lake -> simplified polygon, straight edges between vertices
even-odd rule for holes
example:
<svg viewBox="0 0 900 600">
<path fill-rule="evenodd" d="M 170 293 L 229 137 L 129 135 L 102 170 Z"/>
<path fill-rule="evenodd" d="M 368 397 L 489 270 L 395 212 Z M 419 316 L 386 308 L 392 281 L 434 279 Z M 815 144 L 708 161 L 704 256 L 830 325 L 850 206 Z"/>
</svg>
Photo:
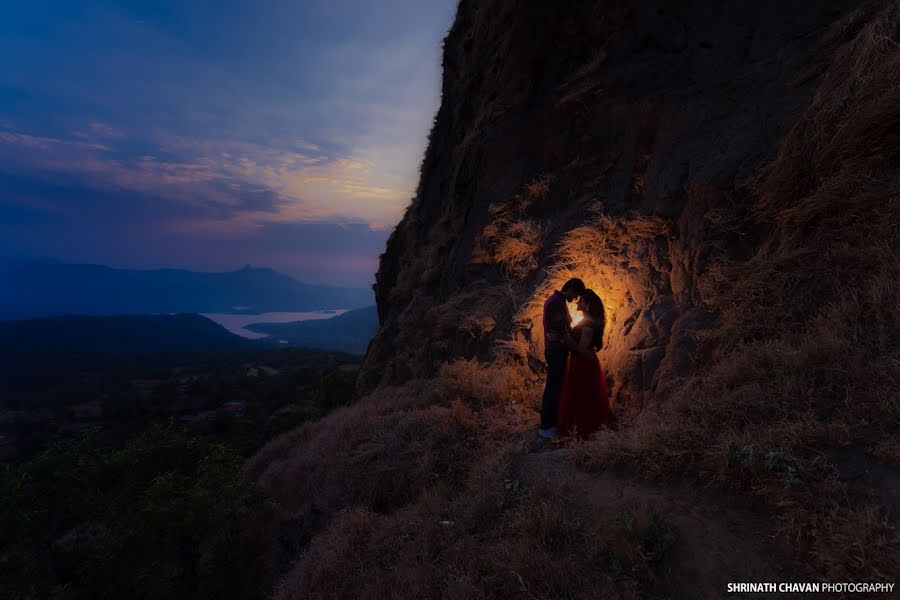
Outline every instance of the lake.
<svg viewBox="0 0 900 600">
<path fill-rule="evenodd" d="M 329 319 L 348 311 L 344 309 L 335 310 L 304 312 L 271 312 L 256 314 L 204 313 L 202 315 L 221 325 L 234 334 L 250 339 L 259 339 L 268 335 L 246 329 L 248 325 L 259 323 L 286 323 L 299 321 Z"/>
</svg>

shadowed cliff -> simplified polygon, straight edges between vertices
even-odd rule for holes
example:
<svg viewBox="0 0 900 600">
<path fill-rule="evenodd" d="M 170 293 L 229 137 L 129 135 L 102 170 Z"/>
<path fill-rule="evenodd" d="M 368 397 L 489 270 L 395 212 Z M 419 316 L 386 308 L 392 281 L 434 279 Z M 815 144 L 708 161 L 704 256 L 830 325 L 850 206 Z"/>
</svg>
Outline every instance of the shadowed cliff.
<svg viewBox="0 0 900 600">
<path fill-rule="evenodd" d="M 575 2 L 563 10 L 549 3 L 461 3 L 456 22 L 445 40 L 443 102 L 432 131 L 416 197 L 388 243 L 377 278 L 376 291 L 382 326 L 368 356 L 364 383 L 368 386 L 432 374 L 442 362 L 460 357 L 485 356 L 495 341 L 511 338 L 520 311 L 559 261 L 557 245 L 574 229 L 599 216 L 614 220 L 616 231 L 583 250 L 605 265 L 603 272 L 583 273 L 598 289 L 609 311 L 608 349 L 604 357 L 620 400 L 654 393 L 661 383 L 691 371 L 692 336 L 712 323 L 697 282 L 713 258 L 746 259 L 764 238 L 764 226 L 737 232 L 727 224 L 745 219 L 753 204 L 746 182 L 776 151 L 781 140 L 809 106 L 832 52 L 859 30 L 860 23 L 848 22 L 843 31 L 828 30 L 855 2 L 854 1 L 737 3 Z M 527 322 L 520 329 L 527 340 L 540 340 L 539 323 Z"/>
<path fill-rule="evenodd" d="M 583 0 L 571 3 L 462 1 L 444 44 L 442 104 L 430 136 L 416 195 L 383 254 L 375 288 L 380 323 L 357 386 L 366 394 L 356 405 L 276 440 L 250 461 L 247 472 L 286 507 L 298 529 L 275 596 L 542 598 L 722 597 L 727 581 L 886 581 L 898 570 L 900 483 L 900 313 L 900 205 L 900 2 L 607 2 Z M 534 436 L 544 369 L 540 309 L 547 294 L 571 276 L 581 277 L 604 300 L 607 326 L 599 358 L 609 376 L 617 424 L 586 442 L 544 447 Z"/>
</svg>

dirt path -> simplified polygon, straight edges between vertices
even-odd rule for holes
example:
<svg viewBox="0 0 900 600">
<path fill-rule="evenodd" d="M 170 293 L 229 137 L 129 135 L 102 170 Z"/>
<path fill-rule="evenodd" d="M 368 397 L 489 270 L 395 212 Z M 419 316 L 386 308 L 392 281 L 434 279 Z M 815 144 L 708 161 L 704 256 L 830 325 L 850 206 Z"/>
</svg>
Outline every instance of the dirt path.
<svg viewBox="0 0 900 600">
<path fill-rule="evenodd" d="M 661 562 L 657 574 L 659 595 L 666 597 L 691 599 L 702 598 L 742 597 L 737 594 L 726 594 L 728 582 L 770 582 L 803 580 L 801 566 L 787 562 L 769 538 L 771 523 L 766 516 L 737 505 L 736 501 L 688 484 L 658 485 L 625 475 L 610 473 L 592 474 L 579 469 L 568 450 L 534 444 L 531 452 L 518 459 L 513 466 L 513 472 L 526 486 L 544 482 L 576 491 L 576 504 L 587 511 L 609 511 L 612 515 L 636 508 L 654 512 L 674 528 L 677 537 L 673 546 L 669 548 Z"/>
</svg>

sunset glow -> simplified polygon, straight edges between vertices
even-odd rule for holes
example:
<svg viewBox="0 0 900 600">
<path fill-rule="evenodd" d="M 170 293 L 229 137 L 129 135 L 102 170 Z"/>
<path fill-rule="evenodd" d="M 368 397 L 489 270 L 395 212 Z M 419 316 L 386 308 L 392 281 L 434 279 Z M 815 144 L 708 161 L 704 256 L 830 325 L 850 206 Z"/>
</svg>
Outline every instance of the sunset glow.
<svg viewBox="0 0 900 600">
<path fill-rule="evenodd" d="M 455 3 L 448 0 L 423 5 L 409 0 L 389 0 L 380 3 L 287 1 L 113 3 L 93 0 L 84 3 L 36 2 L 10 6 L 0 27 L 0 51 L 16 60 L 0 61 L 0 208 L 0 259 L 59 259 L 139 268 L 166 267 L 213 270 L 237 268 L 248 262 L 278 268 L 299 279 L 324 283 L 370 285 L 375 261 L 413 195 L 429 128 L 440 99 L 440 41 L 450 24 Z M 295 259 L 310 247 L 322 249 L 321 264 L 339 265 L 337 269 L 305 268 Z"/>
</svg>

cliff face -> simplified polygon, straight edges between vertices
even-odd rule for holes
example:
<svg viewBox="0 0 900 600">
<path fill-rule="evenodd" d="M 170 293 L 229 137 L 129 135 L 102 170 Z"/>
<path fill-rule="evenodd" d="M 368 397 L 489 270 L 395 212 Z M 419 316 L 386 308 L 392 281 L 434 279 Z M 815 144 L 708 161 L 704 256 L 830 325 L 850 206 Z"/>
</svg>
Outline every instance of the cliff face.
<svg viewBox="0 0 900 600">
<path fill-rule="evenodd" d="M 417 195 L 389 241 L 376 282 L 380 331 L 370 345 L 359 387 L 377 389 L 354 405 L 273 441 L 250 461 L 248 473 L 290 511 L 299 555 L 278 586 L 275 598 L 570 597 L 639 598 L 664 595 L 718 598 L 729 581 L 774 581 L 789 573 L 795 581 L 878 581 L 900 569 L 897 508 L 900 504 L 900 310 L 900 0 L 865 2 L 526 2 L 462 2 L 445 44 L 443 101 L 431 135 Z M 607 325 L 600 358 L 611 382 L 618 422 L 583 443 L 548 447 L 535 436 L 542 384 L 541 303 L 570 276 L 580 276 L 605 302 Z"/>
<path fill-rule="evenodd" d="M 621 403 L 664 396 L 668 382 L 695 369 L 695 335 L 713 324 L 700 282 L 711 260 L 747 258 L 763 240 L 765 226 L 738 228 L 751 209 L 747 181 L 776 152 L 779 143 L 809 105 L 834 46 L 859 25 L 838 22 L 857 2 L 844 0 L 740 2 L 572 1 L 563 8 L 548 2 L 463 2 L 444 44 L 443 102 L 432 130 L 416 196 L 387 245 L 377 277 L 376 292 L 381 327 L 369 350 L 361 381 L 363 388 L 431 374 L 443 361 L 507 351 L 529 361 L 542 356 L 538 303 L 565 275 L 579 275 L 602 296 L 607 310 L 606 347 L 600 355 L 612 380 L 614 401 Z"/>
</svg>

